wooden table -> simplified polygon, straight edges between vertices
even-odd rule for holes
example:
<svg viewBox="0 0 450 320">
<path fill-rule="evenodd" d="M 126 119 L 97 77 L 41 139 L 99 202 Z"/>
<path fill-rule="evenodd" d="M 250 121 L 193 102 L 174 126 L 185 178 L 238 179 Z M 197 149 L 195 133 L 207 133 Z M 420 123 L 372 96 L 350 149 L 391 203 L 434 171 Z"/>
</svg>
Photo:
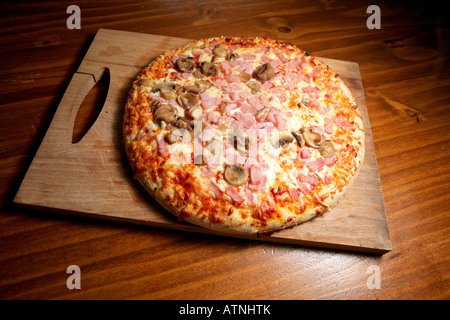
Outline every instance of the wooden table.
<svg viewBox="0 0 450 320">
<path fill-rule="evenodd" d="M 0 130 L 0 298 L 7 299 L 305 299 L 448 299 L 450 295 L 450 221 L 448 205 L 450 198 L 450 58 L 449 26 L 443 9 L 429 3 L 417 4 L 383 1 L 378 4 L 381 12 L 381 29 L 369 29 L 365 23 L 371 14 L 365 10 L 377 1 L 211 1 L 187 3 L 163 2 L 110 1 L 106 4 L 97 4 L 93 1 L 76 1 L 81 10 L 81 29 L 67 29 L 67 3 L 36 2 L 24 4 L 0 3 L 0 99 L 1 103 Z M 289 41 L 321 57 L 357 62 L 361 71 L 374 142 L 393 250 L 383 255 L 377 255 L 264 242 L 154 228 L 24 209 L 15 205 L 13 199 L 71 79 L 99 28 L 105 28 L 186 38 L 197 38 L 221 35 L 260 35 Z M 67 281 L 71 274 L 66 271 L 71 264 L 79 266 L 81 274 L 81 289 L 68 289 Z M 86 119 L 92 118 L 90 109 L 86 107 L 80 114 L 80 125 L 76 125 L 76 135 L 86 129 Z M 93 97 L 86 103 L 96 104 Z"/>
</svg>

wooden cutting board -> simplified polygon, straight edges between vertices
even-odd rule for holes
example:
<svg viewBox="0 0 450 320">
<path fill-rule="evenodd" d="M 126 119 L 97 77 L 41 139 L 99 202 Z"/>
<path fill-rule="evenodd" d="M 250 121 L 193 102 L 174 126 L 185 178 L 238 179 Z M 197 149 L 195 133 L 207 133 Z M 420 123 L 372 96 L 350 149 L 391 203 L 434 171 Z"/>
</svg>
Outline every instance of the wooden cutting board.
<svg viewBox="0 0 450 320">
<path fill-rule="evenodd" d="M 156 35 L 100 29 L 95 37 L 78 70 L 74 75 L 63 97 L 45 136 L 26 174 L 14 201 L 20 205 L 37 209 L 80 215 L 185 231 L 214 234 L 214 232 L 178 220 L 155 202 L 133 178 L 121 141 L 121 130 L 124 104 L 132 81 L 144 67 L 162 52 L 186 44 L 187 39 Z M 371 131 L 358 64 L 351 62 L 319 58 L 341 76 L 354 94 L 363 117 L 366 133 L 366 159 L 354 184 L 346 195 L 332 211 L 307 223 L 263 237 L 251 236 L 245 238 L 293 244 L 378 253 L 384 253 L 392 249 Z M 98 118 L 79 143 L 72 143 L 72 136 L 75 120 L 81 104 L 91 89 L 106 70 L 110 72 L 110 82 L 108 94 Z"/>
</svg>

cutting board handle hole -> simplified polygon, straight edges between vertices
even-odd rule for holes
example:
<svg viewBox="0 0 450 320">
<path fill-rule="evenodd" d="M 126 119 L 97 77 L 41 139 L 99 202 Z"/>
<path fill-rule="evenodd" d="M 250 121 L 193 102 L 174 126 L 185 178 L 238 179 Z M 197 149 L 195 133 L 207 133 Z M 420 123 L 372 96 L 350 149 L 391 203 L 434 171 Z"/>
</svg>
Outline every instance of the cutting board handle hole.
<svg viewBox="0 0 450 320">
<path fill-rule="evenodd" d="M 72 136 L 72 143 L 75 144 L 82 140 L 82 139 L 96 121 L 102 109 L 108 94 L 110 82 L 110 73 L 108 68 L 104 68 L 103 72 L 100 78 L 91 89 L 83 101 L 78 111 L 74 124 Z"/>
</svg>

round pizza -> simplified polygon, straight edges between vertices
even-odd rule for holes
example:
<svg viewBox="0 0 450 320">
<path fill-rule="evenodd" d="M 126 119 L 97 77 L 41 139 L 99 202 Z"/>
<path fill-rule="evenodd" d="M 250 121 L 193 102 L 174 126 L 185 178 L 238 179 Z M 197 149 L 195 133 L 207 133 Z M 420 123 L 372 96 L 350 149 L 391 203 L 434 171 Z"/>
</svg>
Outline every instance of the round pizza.
<svg viewBox="0 0 450 320">
<path fill-rule="evenodd" d="M 330 210 L 346 192 L 354 180 L 363 162 L 365 150 L 363 121 L 354 98 L 342 79 L 327 66 L 310 54 L 289 43 L 261 37 L 218 37 L 193 41 L 179 48 L 164 53 L 143 69 L 132 85 L 124 113 L 123 134 L 125 149 L 135 177 L 158 203 L 182 220 L 220 232 L 240 234 L 269 234 L 274 231 L 297 225 Z"/>
</svg>

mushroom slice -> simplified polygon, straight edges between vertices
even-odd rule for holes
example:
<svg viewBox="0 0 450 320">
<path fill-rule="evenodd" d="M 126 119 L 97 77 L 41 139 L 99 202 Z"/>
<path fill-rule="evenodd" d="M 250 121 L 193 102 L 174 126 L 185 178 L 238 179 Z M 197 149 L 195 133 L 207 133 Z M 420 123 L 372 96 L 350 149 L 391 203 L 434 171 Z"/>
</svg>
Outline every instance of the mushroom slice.
<svg viewBox="0 0 450 320">
<path fill-rule="evenodd" d="M 297 143 L 301 149 L 302 148 L 305 146 L 305 140 L 302 134 L 297 132 L 291 132 L 295 139 L 296 139 Z"/>
<path fill-rule="evenodd" d="M 196 85 L 202 92 L 208 89 L 212 86 L 212 83 L 208 81 L 204 80 L 197 80 L 195 83 Z"/>
<path fill-rule="evenodd" d="M 190 125 L 189 121 L 183 119 L 179 117 L 177 117 L 173 122 L 172 124 L 176 127 L 183 129 L 188 129 Z"/>
<path fill-rule="evenodd" d="M 239 58 L 239 54 L 234 52 L 230 52 L 232 53 L 228 53 L 226 56 L 226 60 L 231 61 L 229 60 L 233 60 Z"/>
<path fill-rule="evenodd" d="M 314 148 L 318 148 L 320 146 L 321 140 L 322 139 L 321 135 L 315 132 L 313 132 L 311 128 L 306 128 L 308 129 L 301 129 L 302 134 L 305 141 L 306 146 Z"/>
<path fill-rule="evenodd" d="M 179 85 L 173 83 L 167 82 L 160 82 L 153 87 L 152 92 L 158 92 L 165 89 L 170 90 L 174 90 L 178 89 Z"/>
<path fill-rule="evenodd" d="M 161 102 L 159 101 L 155 101 L 157 100 L 153 101 L 150 104 L 150 109 L 153 114 L 157 108 L 161 105 Z"/>
<path fill-rule="evenodd" d="M 167 124 L 170 124 L 174 122 L 177 118 L 176 114 L 176 110 L 171 106 L 167 104 L 163 104 L 156 108 L 154 112 L 154 120 L 160 123 L 163 121 Z"/>
<path fill-rule="evenodd" d="M 330 140 L 326 140 L 322 142 L 318 148 L 318 150 L 321 154 L 323 157 L 328 158 L 333 157 L 335 153 L 334 147 L 332 142 Z"/>
<path fill-rule="evenodd" d="M 227 54 L 227 52 L 225 48 L 224 48 L 219 44 L 214 47 L 213 52 L 214 56 L 219 57 L 225 57 Z"/>
<path fill-rule="evenodd" d="M 247 86 L 251 89 L 251 93 L 254 94 L 256 94 L 260 92 L 261 86 L 260 82 L 255 81 L 251 81 L 247 83 Z"/>
<path fill-rule="evenodd" d="M 202 91 L 198 86 L 194 85 L 189 85 L 184 88 L 185 93 L 186 92 L 190 92 L 196 94 L 198 94 Z"/>
<path fill-rule="evenodd" d="M 264 64 L 259 66 L 255 69 L 254 74 L 256 79 L 262 82 L 268 81 L 269 80 L 273 78 L 275 74 L 274 75 L 274 70 L 272 66 L 268 63 L 266 63 Z"/>
<path fill-rule="evenodd" d="M 193 73 L 193 76 L 196 78 L 203 78 L 204 76 L 204 74 L 200 71 L 201 70 L 197 68 Z"/>
<path fill-rule="evenodd" d="M 214 76 L 218 74 L 218 70 L 217 66 L 213 63 L 207 62 L 202 62 L 200 66 L 200 70 L 202 73 L 203 74 L 207 76 Z"/>
<path fill-rule="evenodd" d="M 168 100 L 172 100 L 176 98 L 177 96 L 176 91 L 174 90 L 168 90 L 164 89 L 162 90 L 161 91 L 161 95 L 164 99 Z"/>
<path fill-rule="evenodd" d="M 230 166 L 225 169 L 224 176 L 225 181 L 231 185 L 235 186 L 239 186 L 245 184 L 248 180 L 248 173 L 246 169 L 242 166 L 237 164 Z"/>
<path fill-rule="evenodd" d="M 308 106 L 310 101 L 309 97 L 308 96 L 304 96 L 301 101 L 301 105 L 304 106 Z"/>
<path fill-rule="evenodd" d="M 145 78 L 143 78 L 138 80 L 138 84 L 141 86 L 149 87 L 150 86 L 153 84 L 153 81 L 149 79 Z"/>
<path fill-rule="evenodd" d="M 203 112 L 203 108 L 199 106 L 194 106 L 196 107 L 192 107 L 188 110 L 188 114 L 192 119 L 197 120 L 202 116 Z"/>
<path fill-rule="evenodd" d="M 168 100 L 175 99 L 176 97 L 176 91 L 179 87 L 179 85 L 177 84 L 166 82 L 162 82 L 158 84 L 153 88 L 152 92 L 160 92 L 162 97 Z"/>
<path fill-rule="evenodd" d="M 241 81 L 243 82 L 247 82 L 251 79 L 251 75 L 250 74 L 243 71 L 244 72 L 240 72 L 238 76 Z"/>
<path fill-rule="evenodd" d="M 226 103 L 228 102 L 222 101 L 220 106 L 219 109 L 220 114 L 223 115 L 227 112 L 226 108 L 228 104 Z"/>
<path fill-rule="evenodd" d="M 280 132 L 279 134 L 274 136 L 272 140 L 272 144 L 274 148 L 283 147 L 284 147 L 288 145 L 294 141 L 294 137 L 290 134 L 286 132 Z"/>
<path fill-rule="evenodd" d="M 195 61 L 193 57 L 181 57 L 177 59 L 175 63 L 179 71 L 187 73 L 192 73 L 195 69 Z"/>
<path fill-rule="evenodd" d="M 259 109 L 255 115 L 255 117 L 257 120 L 261 120 L 265 119 L 268 115 L 270 111 L 270 108 L 268 107 L 264 107 L 260 109 Z"/>
<path fill-rule="evenodd" d="M 178 95 L 177 100 L 178 104 L 184 108 L 187 109 L 197 106 L 199 99 L 197 95 L 191 92 L 189 92 L 187 93 Z"/>
<path fill-rule="evenodd" d="M 180 140 L 182 136 L 181 136 L 174 131 L 172 130 L 173 131 L 169 131 L 164 137 L 165 141 L 169 144 L 174 144 L 180 141 Z"/>
</svg>

